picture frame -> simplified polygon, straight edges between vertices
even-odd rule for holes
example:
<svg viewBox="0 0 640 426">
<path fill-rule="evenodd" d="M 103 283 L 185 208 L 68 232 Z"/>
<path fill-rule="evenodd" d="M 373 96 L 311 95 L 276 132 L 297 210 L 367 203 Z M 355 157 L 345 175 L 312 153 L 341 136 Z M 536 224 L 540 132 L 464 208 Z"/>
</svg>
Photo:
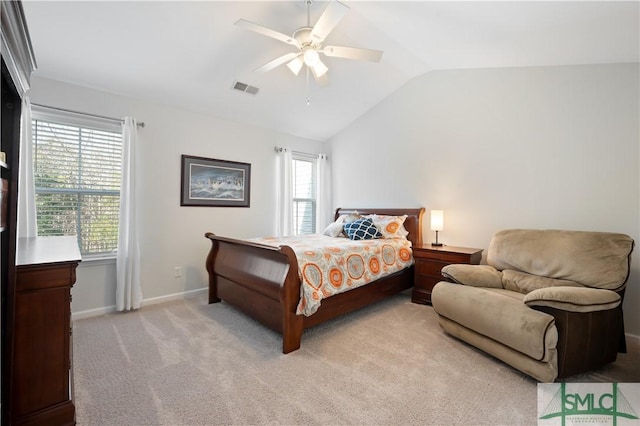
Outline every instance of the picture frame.
<svg viewBox="0 0 640 426">
<path fill-rule="evenodd" d="M 250 207 L 251 164 L 239 162 L 186 155 L 181 155 L 181 193 L 180 206 L 235 207 Z"/>
</svg>

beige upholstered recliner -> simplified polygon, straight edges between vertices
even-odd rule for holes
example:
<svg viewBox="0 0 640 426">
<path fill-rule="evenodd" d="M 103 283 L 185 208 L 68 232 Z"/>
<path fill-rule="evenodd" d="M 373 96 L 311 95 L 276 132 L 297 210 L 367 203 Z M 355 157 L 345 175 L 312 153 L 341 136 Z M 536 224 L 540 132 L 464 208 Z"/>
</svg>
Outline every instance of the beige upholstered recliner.
<svg viewBox="0 0 640 426">
<path fill-rule="evenodd" d="M 587 371 L 615 361 L 618 352 L 626 352 L 622 310 L 622 301 L 630 267 L 630 256 L 635 243 L 628 235 L 613 233 L 548 230 L 531 230 L 516 229 L 500 231 L 493 236 L 487 254 L 487 265 L 450 265 L 443 268 L 442 273 L 450 282 L 440 281 L 432 291 L 432 306 L 439 316 L 439 323 L 446 332 L 490 354 L 540 381 L 545 382 Z"/>
</svg>

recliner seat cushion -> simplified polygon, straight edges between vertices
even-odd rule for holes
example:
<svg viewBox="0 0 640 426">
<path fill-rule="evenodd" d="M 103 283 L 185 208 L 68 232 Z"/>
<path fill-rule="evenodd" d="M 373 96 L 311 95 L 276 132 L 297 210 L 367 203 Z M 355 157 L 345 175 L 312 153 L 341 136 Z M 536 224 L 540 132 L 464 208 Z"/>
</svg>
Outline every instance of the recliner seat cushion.
<svg viewBox="0 0 640 426">
<path fill-rule="evenodd" d="M 550 360 L 552 356 L 550 349 L 556 349 L 558 336 L 553 316 L 530 308 L 522 302 L 522 296 L 517 293 L 508 296 L 504 294 L 508 290 L 478 288 L 440 281 L 434 288 L 432 294 L 432 301 L 434 309 L 438 314 L 463 326 L 537 360 L 546 362 Z"/>
<path fill-rule="evenodd" d="M 502 284 L 505 289 L 526 294 L 532 291 L 542 288 L 562 286 L 567 287 L 578 287 L 585 288 L 581 284 L 568 280 L 557 279 L 534 275 L 523 272 L 511 270 L 504 270 L 502 273 Z"/>
</svg>

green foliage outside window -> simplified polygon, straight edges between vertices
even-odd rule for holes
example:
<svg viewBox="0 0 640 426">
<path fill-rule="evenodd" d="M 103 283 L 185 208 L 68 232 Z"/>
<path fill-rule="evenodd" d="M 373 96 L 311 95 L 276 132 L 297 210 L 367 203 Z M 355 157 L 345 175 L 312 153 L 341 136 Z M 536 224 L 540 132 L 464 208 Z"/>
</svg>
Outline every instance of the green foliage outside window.
<svg viewBox="0 0 640 426">
<path fill-rule="evenodd" d="M 121 173 L 121 150 L 122 142 L 120 133 L 74 126 L 38 120 L 34 120 L 33 128 L 34 144 L 34 179 L 36 190 L 36 201 L 38 236 L 77 236 L 81 251 L 85 255 L 114 253 L 117 249 L 119 214 L 119 196 Z"/>
</svg>

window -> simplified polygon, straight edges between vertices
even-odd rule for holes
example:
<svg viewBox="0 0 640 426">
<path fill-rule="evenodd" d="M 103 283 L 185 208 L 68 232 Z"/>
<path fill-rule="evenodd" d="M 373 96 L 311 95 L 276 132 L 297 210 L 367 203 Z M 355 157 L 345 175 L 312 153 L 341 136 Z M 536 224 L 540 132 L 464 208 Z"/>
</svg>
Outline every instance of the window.
<svg viewBox="0 0 640 426">
<path fill-rule="evenodd" d="M 310 234 L 315 232 L 316 212 L 316 158 L 293 154 L 292 159 L 292 172 L 291 172 L 293 184 L 293 212 L 292 216 L 293 224 L 293 235 Z"/>
<path fill-rule="evenodd" d="M 92 256 L 114 254 L 117 248 L 119 217 L 119 200 L 121 173 L 122 132 L 115 126 L 97 124 L 89 126 L 76 124 L 72 119 L 40 117 L 34 111 L 33 130 L 33 160 L 38 236 L 66 236 L 77 235 L 81 254 Z"/>
</svg>

